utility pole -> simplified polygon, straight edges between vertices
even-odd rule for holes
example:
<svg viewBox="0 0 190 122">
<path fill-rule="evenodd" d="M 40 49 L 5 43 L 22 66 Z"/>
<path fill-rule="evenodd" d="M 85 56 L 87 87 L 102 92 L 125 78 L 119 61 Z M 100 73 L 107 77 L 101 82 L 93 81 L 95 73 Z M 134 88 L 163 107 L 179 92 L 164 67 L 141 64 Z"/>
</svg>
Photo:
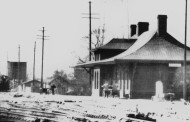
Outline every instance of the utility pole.
<svg viewBox="0 0 190 122">
<path fill-rule="evenodd" d="M 42 35 L 36 35 L 39 36 L 43 38 L 40 38 L 40 39 L 42 39 L 42 66 L 41 66 L 41 87 L 43 89 L 43 63 L 44 63 L 44 40 L 47 40 L 47 39 L 45 39 L 45 37 L 49 37 L 44 35 L 45 30 L 43 26 L 42 30 L 39 31 L 42 31 Z M 38 39 L 39 39 L 39 38 Z"/>
<path fill-rule="evenodd" d="M 93 17 L 91 16 L 96 14 L 97 13 L 92 13 L 91 10 L 91 3 L 93 2 L 89 1 L 89 13 L 84 13 L 82 14 L 89 15 L 89 17 L 82 17 L 84 18 L 88 18 L 89 20 L 89 61 L 91 61 L 91 53 L 92 45 L 91 47 L 92 41 L 92 25 L 91 20 L 94 19 L 100 19 L 98 18 Z"/>
<path fill-rule="evenodd" d="M 91 61 L 91 50 L 92 46 L 91 48 L 92 40 L 92 36 L 91 38 L 92 32 L 91 28 L 92 28 L 91 20 L 94 19 L 98 19 L 100 18 L 95 18 L 93 17 L 92 19 L 91 6 L 91 1 L 89 1 L 89 13 L 86 13 L 90 16 L 88 17 L 82 17 L 84 18 L 88 18 L 89 20 L 89 61 Z M 89 67 L 89 79 L 91 85 L 91 70 Z"/>
<path fill-rule="evenodd" d="M 7 54 L 7 69 L 6 74 L 8 77 L 8 64 L 9 60 L 8 51 Z"/>
<path fill-rule="evenodd" d="M 41 88 L 43 88 L 43 67 L 44 53 L 44 28 L 43 26 L 42 35 L 42 61 L 41 74 Z"/>
<path fill-rule="evenodd" d="M 91 44 L 92 40 L 91 35 L 91 1 L 89 1 L 89 61 L 91 61 Z"/>
<path fill-rule="evenodd" d="M 33 68 L 33 88 L 34 86 L 35 74 L 35 59 L 36 47 L 36 42 L 35 40 L 34 49 L 34 55 Z"/>
<path fill-rule="evenodd" d="M 20 85 L 21 84 L 20 79 L 20 46 L 19 44 L 18 51 L 18 85 Z"/>
<path fill-rule="evenodd" d="M 186 64 L 186 52 L 187 48 L 186 50 L 187 40 L 187 0 L 186 0 L 185 5 L 186 3 L 185 8 L 185 40 L 184 53 L 184 71 L 183 75 L 184 73 L 183 79 L 184 77 L 183 81 L 184 79 L 183 88 L 183 97 L 185 101 L 186 99 L 186 76 L 187 72 L 186 69 L 187 71 Z"/>
</svg>

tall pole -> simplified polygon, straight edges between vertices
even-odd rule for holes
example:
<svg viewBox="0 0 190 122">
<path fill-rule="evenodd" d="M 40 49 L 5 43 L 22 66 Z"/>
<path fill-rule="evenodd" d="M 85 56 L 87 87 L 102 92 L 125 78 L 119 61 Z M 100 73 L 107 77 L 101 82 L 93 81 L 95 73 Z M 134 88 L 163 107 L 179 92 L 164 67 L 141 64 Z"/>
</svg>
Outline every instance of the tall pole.
<svg viewBox="0 0 190 122">
<path fill-rule="evenodd" d="M 91 43 L 92 39 L 91 34 L 92 30 L 91 32 L 91 1 L 89 1 L 89 61 L 91 61 Z M 91 82 L 92 76 L 91 77 L 92 72 L 91 74 L 92 71 L 90 67 L 89 70 L 89 81 L 91 86 Z"/>
<path fill-rule="evenodd" d="M 35 74 L 35 59 L 36 47 L 36 42 L 35 40 L 34 49 L 34 55 L 33 68 L 33 85 L 34 87 Z"/>
<path fill-rule="evenodd" d="M 89 17 L 82 17 L 84 18 L 88 18 L 89 20 L 89 61 L 91 61 L 91 50 L 92 46 L 91 48 L 92 40 L 92 36 L 91 38 L 92 33 L 91 26 L 92 26 L 91 21 L 93 19 L 98 19 L 100 18 L 95 18 L 93 17 L 92 19 L 91 6 L 91 1 L 89 1 L 89 14 L 88 12 Z M 91 85 L 91 68 L 89 68 L 89 79 Z M 84 12 L 84 14 L 85 14 L 85 13 Z"/>
<path fill-rule="evenodd" d="M 8 51 L 7 54 L 7 69 L 6 74 L 8 77 L 8 60 L 9 62 Z"/>
<path fill-rule="evenodd" d="M 42 35 L 42 61 L 41 74 L 41 88 L 43 88 L 43 67 L 44 53 L 44 28 L 43 26 Z"/>
<path fill-rule="evenodd" d="M 186 67 L 186 51 L 187 39 L 186 41 L 187 37 L 186 39 L 187 35 L 187 0 L 186 0 L 185 5 L 186 3 L 185 8 L 185 40 L 184 53 L 184 77 L 183 90 L 183 97 L 186 101 L 186 73 L 187 75 L 186 70 L 187 70 Z"/>
<path fill-rule="evenodd" d="M 21 84 L 20 81 L 20 46 L 19 44 L 18 51 L 18 84 L 20 85 Z"/>
<path fill-rule="evenodd" d="M 91 61 L 91 39 L 92 41 L 91 36 L 91 1 L 89 1 L 89 61 Z"/>
<path fill-rule="evenodd" d="M 89 20 L 89 61 L 91 61 L 91 53 L 92 45 L 91 47 L 92 43 L 92 33 L 91 26 L 92 28 L 91 20 L 94 19 L 98 19 L 100 18 L 92 17 L 92 14 L 97 14 L 95 13 L 91 13 L 91 3 L 93 2 L 89 1 L 89 13 L 84 13 L 82 14 L 87 14 L 90 16 L 86 17 L 82 17 L 84 18 L 88 18 Z"/>
</svg>

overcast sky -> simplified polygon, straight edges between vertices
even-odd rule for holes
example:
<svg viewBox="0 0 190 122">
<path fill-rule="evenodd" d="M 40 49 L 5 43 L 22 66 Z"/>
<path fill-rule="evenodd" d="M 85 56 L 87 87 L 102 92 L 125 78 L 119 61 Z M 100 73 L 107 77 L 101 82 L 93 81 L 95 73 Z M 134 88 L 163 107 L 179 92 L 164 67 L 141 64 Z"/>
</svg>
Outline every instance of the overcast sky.
<svg viewBox="0 0 190 122">
<path fill-rule="evenodd" d="M 20 52 L 21 61 L 27 62 L 28 75 L 31 79 L 32 77 L 34 45 L 35 40 L 37 44 L 36 51 L 36 77 L 41 78 L 41 63 L 42 41 L 37 35 L 42 35 L 42 27 L 45 27 L 45 34 L 48 40 L 45 40 L 44 71 L 44 78 L 51 76 L 55 70 L 63 70 L 68 73 L 72 73 L 73 69 L 69 67 L 75 65 L 79 57 L 84 58 L 88 53 L 88 40 L 83 38 L 83 37 L 88 35 L 89 23 L 88 19 L 82 18 L 88 16 L 81 13 L 88 13 L 89 8 L 88 4 L 89 0 L 1 0 L 0 3 L 0 43 L 0 70 L 1 74 L 6 74 L 7 70 L 7 60 L 12 61 L 18 61 L 18 44 L 21 48 Z M 97 13 L 97 15 L 92 15 L 94 17 L 100 18 L 92 20 L 92 29 L 96 29 L 105 25 L 105 42 L 109 41 L 113 38 L 128 38 L 129 24 L 136 24 L 140 21 L 145 21 L 149 22 L 151 30 L 157 28 L 157 14 L 166 14 L 168 17 L 168 32 L 183 43 L 184 41 L 184 30 L 185 8 L 185 0 L 92 0 L 92 13 Z M 190 32 L 189 23 L 188 24 L 188 33 Z M 190 14 L 190 8 L 187 13 Z M 187 40 L 188 46 L 190 42 Z M 190 37 L 188 34 L 188 40 Z"/>
</svg>

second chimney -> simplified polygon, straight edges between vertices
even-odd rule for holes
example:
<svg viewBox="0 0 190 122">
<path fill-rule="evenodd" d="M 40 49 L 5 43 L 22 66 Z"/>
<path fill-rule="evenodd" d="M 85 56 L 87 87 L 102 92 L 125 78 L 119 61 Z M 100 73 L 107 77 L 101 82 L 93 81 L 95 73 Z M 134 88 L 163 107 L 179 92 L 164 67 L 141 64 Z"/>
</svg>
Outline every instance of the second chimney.
<svg viewBox="0 0 190 122">
<path fill-rule="evenodd" d="M 137 26 L 133 24 L 130 26 L 131 30 L 131 37 L 135 35 L 136 34 L 136 30 Z"/>
<path fill-rule="evenodd" d="M 149 23 L 147 22 L 138 22 L 138 30 L 137 28 L 138 33 L 137 31 L 138 36 L 139 36 L 144 32 L 149 30 Z"/>
<path fill-rule="evenodd" d="M 159 36 L 163 36 L 167 31 L 167 15 L 158 15 L 158 34 Z"/>
</svg>

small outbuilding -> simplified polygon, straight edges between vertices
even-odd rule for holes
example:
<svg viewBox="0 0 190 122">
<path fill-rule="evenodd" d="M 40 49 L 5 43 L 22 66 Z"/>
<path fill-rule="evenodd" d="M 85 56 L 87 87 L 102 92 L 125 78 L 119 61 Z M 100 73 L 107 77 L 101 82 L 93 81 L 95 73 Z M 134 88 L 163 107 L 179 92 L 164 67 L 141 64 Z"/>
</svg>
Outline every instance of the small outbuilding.
<svg viewBox="0 0 190 122">
<path fill-rule="evenodd" d="M 23 92 L 31 92 L 40 93 L 40 86 L 41 82 L 37 80 L 33 80 L 29 81 L 22 83 L 22 88 Z"/>
</svg>

